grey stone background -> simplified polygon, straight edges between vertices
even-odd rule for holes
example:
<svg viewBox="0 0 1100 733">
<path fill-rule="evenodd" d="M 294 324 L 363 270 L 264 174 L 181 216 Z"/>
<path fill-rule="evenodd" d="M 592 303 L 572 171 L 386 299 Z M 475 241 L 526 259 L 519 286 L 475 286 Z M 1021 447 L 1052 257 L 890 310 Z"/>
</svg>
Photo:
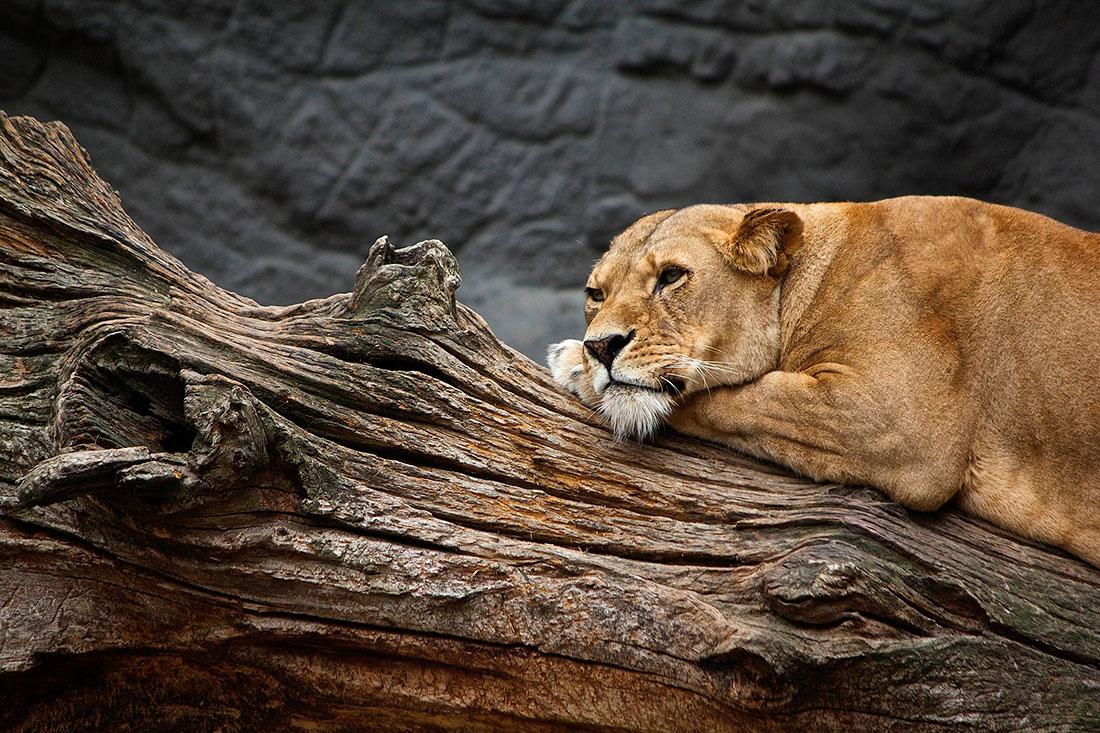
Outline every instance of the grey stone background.
<svg viewBox="0 0 1100 733">
<path fill-rule="evenodd" d="M 707 201 L 872 199 L 906 193 L 954 193 L 1027 207 L 1086 228 L 1100 229 L 1100 5 L 1087 1 L 969 0 L 644 0 L 286 1 L 150 0 L 0 0 L 0 108 L 68 123 L 132 215 L 160 245 L 223 286 L 275 305 L 348 290 L 371 242 L 384 232 L 401 244 L 437 236 L 457 252 L 465 275 L 459 298 L 482 312 L 501 338 L 541 360 L 545 343 L 582 332 L 580 287 L 588 270 L 611 236 L 646 211 Z"/>
</svg>

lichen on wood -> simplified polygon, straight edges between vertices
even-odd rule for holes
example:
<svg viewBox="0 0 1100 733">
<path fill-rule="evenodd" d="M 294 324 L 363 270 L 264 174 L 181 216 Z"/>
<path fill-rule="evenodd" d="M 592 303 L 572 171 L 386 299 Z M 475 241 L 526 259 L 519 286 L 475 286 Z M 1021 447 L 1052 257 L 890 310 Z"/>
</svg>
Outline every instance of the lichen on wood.
<svg viewBox="0 0 1100 733">
<path fill-rule="evenodd" d="M 646 445 L 616 442 L 593 414 L 556 388 L 544 370 L 497 341 L 478 315 L 455 300 L 458 263 L 437 240 L 399 249 L 380 238 L 348 293 L 286 307 L 264 307 L 213 285 L 155 246 L 130 219 L 64 126 L 3 116 L 0 123 L 0 551 L 0 725 L 6 729 L 327 727 L 365 729 L 619 730 L 1094 729 L 1100 725 L 1100 572 L 1060 552 L 1019 540 L 951 508 L 929 515 L 911 513 L 871 489 L 814 483 L 719 448 L 665 433 Z"/>
</svg>

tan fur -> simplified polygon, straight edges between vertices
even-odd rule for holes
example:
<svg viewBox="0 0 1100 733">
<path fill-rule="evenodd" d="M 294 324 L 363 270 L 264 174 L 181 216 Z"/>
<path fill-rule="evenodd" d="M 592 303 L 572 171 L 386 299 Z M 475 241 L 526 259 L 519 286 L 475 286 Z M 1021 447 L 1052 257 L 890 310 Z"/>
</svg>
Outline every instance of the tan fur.
<svg viewBox="0 0 1100 733">
<path fill-rule="evenodd" d="M 962 508 L 1012 531 L 1055 544 L 1100 567 L 1100 237 L 1026 211 L 961 198 L 905 197 L 869 203 L 706 205 L 646 216 L 614 240 L 588 282 L 604 300 L 586 304 L 587 341 L 635 332 L 607 369 L 576 340 L 552 346 L 551 368 L 558 381 L 605 414 L 620 433 L 643 436 L 664 421 L 682 432 L 720 442 L 780 463 L 814 479 L 874 485 L 913 510 L 934 510 L 953 497 Z M 689 272 L 676 282 L 658 289 L 658 277 L 671 265 Z"/>
</svg>

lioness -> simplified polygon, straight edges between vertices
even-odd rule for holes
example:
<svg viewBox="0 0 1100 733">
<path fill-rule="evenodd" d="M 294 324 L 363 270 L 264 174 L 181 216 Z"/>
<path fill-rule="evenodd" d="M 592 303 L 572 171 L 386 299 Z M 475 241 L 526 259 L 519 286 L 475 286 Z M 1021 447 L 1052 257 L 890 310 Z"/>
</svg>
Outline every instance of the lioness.
<svg viewBox="0 0 1100 733">
<path fill-rule="evenodd" d="M 965 510 L 1012 531 L 1056 545 L 1100 567 L 1100 237 L 1034 213 L 963 198 L 910 196 L 869 203 L 703 205 L 646 215 L 616 238 L 587 281 L 586 338 L 551 345 L 548 360 L 555 379 L 605 416 L 618 435 L 643 438 L 664 422 L 685 433 L 721 442 L 783 464 L 812 479 L 874 485 L 913 510 L 934 510 L 953 497 Z"/>
</svg>

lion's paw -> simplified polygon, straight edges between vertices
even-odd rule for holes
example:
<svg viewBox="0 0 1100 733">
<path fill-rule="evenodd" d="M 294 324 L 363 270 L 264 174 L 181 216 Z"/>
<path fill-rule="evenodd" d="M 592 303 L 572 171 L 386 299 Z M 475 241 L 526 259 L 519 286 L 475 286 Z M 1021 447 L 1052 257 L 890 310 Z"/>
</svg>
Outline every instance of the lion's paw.
<svg viewBox="0 0 1100 733">
<path fill-rule="evenodd" d="M 553 378 L 559 385 L 576 395 L 583 401 L 592 406 L 597 405 L 598 399 L 593 389 L 585 367 L 583 352 L 584 347 L 582 341 L 575 339 L 568 339 L 548 346 L 547 362 Z"/>
<path fill-rule="evenodd" d="M 547 353 L 547 362 L 552 375 L 559 385 L 577 394 L 577 391 L 574 386 L 578 378 L 583 378 L 584 374 L 583 349 L 583 343 L 576 339 L 570 339 L 549 345 Z"/>
</svg>

